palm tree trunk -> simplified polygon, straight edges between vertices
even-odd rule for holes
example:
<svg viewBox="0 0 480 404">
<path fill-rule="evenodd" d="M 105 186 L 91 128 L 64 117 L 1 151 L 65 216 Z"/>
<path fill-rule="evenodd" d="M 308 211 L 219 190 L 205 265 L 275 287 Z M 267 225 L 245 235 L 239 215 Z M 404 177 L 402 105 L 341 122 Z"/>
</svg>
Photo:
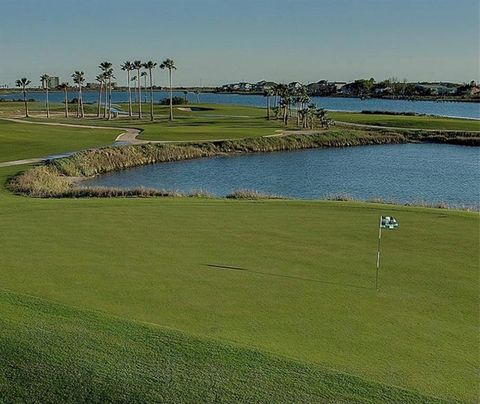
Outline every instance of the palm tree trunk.
<svg viewBox="0 0 480 404">
<path fill-rule="evenodd" d="M 112 111 L 112 85 L 111 78 L 109 78 L 109 111 L 111 117 Z"/>
<path fill-rule="evenodd" d="M 65 118 L 67 118 L 69 117 L 68 104 L 68 97 L 67 90 L 65 87 L 64 93 L 65 109 Z"/>
<path fill-rule="evenodd" d="M 147 101 L 147 78 L 148 77 L 144 76 L 144 102 L 146 105 Z"/>
<path fill-rule="evenodd" d="M 172 69 L 169 69 L 169 76 L 170 94 L 170 115 L 169 120 L 172 121 L 173 121 L 173 100 L 172 81 Z"/>
<path fill-rule="evenodd" d="M 137 69 L 137 78 L 138 96 L 138 106 L 139 110 L 138 111 L 138 116 L 140 120 L 142 118 L 141 103 L 142 105 L 141 94 L 141 84 L 140 69 Z"/>
<path fill-rule="evenodd" d="M 79 88 L 79 94 L 80 106 L 81 118 L 84 118 L 84 107 L 83 102 L 82 87 L 80 83 Z"/>
<path fill-rule="evenodd" d="M 26 96 L 26 91 L 24 87 L 23 91 L 23 95 L 25 110 L 25 117 L 27 118 L 29 117 L 28 104 Z"/>
<path fill-rule="evenodd" d="M 130 70 L 127 70 L 127 79 L 128 97 L 128 111 L 129 117 L 132 117 L 132 102 L 131 95 L 130 76 Z"/>
<path fill-rule="evenodd" d="M 46 115 L 48 119 L 50 117 L 49 104 L 49 95 L 48 84 L 47 82 L 46 91 Z"/>
<path fill-rule="evenodd" d="M 111 120 L 111 78 L 109 77 L 107 93 L 108 95 L 108 97 L 106 97 L 106 103 L 108 107 L 108 120 Z"/>
<path fill-rule="evenodd" d="M 100 82 L 99 90 L 99 94 L 97 110 L 97 116 L 99 119 L 100 115 L 101 107 L 102 94 L 103 86 L 103 82 Z"/>
<path fill-rule="evenodd" d="M 108 87 L 106 83 L 105 84 L 105 98 L 103 112 L 103 119 L 105 119 L 107 118 L 108 104 L 107 100 L 108 96 Z"/>
<path fill-rule="evenodd" d="M 150 115 L 151 121 L 154 121 L 154 117 L 153 102 L 153 86 L 152 71 L 153 70 L 149 69 L 150 87 Z"/>
<path fill-rule="evenodd" d="M 300 102 L 297 102 L 296 118 L 297 122 L 297 127 L 300 127 L 300 117 L 299 113 L 300 109 Z"/>
<path fill-rule="evenodd" d="M 80 95 L 80 85 L 78 90 L 77 97 L 77 118 L 81 117 L 80 116 L 80 98 L 81 100 Z"/>
</svg>

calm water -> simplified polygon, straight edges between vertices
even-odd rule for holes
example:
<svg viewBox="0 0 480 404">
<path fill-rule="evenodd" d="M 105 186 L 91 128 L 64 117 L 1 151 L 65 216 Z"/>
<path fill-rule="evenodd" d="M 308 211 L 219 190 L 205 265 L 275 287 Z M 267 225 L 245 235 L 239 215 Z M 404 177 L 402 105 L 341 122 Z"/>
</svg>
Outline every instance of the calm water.
<svg viewBox="0 0 480 404">
<path fill-rule="evenodd" d="M 473 118 L 480 119 L 480 104 L 476 103 L 460 102 L 409 101 L 405 100 L 363 99 L 355 98 L 318 97 L 311 98 L 318 106 L 331 110 L 352 111 L 373 110 L 377 110 L 397 112 L 413 112 L 443 116 Z M 204 93 L 200 95 L 200 102 L 205 103 L 215 103 L 244 105 L 261 107 L 265 107 L 265 98 L 259 95 L 218 94 L 214 93 Z M 112 93 L 112 102 L 116 103 L 123 102 L 127 102 L 128 96 L 126 92 L 117 92 Z M 84 94 L 84 102 L 96 102 L 98 96 L 97 92 L 86 91 Z M 63 93 L 57 92 L 51 92 L 49 97 L 52 102 L 63 102 Z M 36 92 L 28 93 L 28 97 L 39 101 L 43 101 L 45 97 L 43 93 Z M 169 93 L 157 91 L 154 95 L 155 102 L 167 97 Z M 0 98 L 11 99 L 18 99 L 23 96 L 19 93 L 12 93 L 14 94 L 2 95 Z M 190 103 L 195 103 L 197 100 L 195 94 L 189 93 L 187 97 Z M 173 93 L 177 96 L 184 97 L 183 92 Z M 71 92 L 69 96 L 70 99 L 76 97 L 75 93 Z"/>
<path fill-rule="evenodd" d="M 456 206 L 478 207 L 480 194 L 479 176 L 480 162 L 480 148 L 471 147 L 433 144 L 406 144 L 402 145 L 385 145 L 330 149 L 321 149 L 221 157 L 151 165 L 104 175 L 89 181 L 84 185 L 131 187 L 139 186 L 187 192 L 202 189 L 221 197 L 237 189 L 251 189 L 266 193 L 305 199 L 314 199 L 327 197 L 332 194 L 346 193 L 355 198 L 365 200 L 378 197 L 397 202 L 444 202 Z"/>
</svg>

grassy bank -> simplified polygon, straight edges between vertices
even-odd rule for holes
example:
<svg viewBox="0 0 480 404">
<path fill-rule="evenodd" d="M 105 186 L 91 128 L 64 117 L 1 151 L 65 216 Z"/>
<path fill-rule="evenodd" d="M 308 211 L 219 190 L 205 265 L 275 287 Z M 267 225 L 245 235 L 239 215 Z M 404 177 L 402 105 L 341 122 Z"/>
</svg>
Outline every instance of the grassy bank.
<svg viewBox="0 0 480 404">
<path fill-rule="evenodd" d="M 321 367 L 230 344 L 192 337 L 185 333 L 77 309 L 36 298 L 0 290 L 0 340 L 0 394 L 4 402 L 172 402 L 312 402 L 336 400 L 371 402 L 441 402 L 430 397 L 398 388 L 364 380 L 357 377 L 332 371 Z M 38 339 L 32 343 L 33 335 Z"/>
<path fill-rule="evenodd" d="M 166 199 L 33 199 L 0 192 L 0 209 L 2 215 L 0 283 L 9 290 L 33 295 L 89 310 L 97 310 L 125 318 L 179 329 L 192 336 L 236 343 L 300 361 L 310 368 L 317 366 L 355 375 L 362 379 L 448 399 L 475 401 L 478 348 L 477 320 L 478 308 L 478 214 L 343 202 L 273 201 L 238 201 L 190 198 Z M 78 344 L 57 344 L 42 319 L 20 326 L 22 314 L 8 316 L 10 349 L 26 349 L 41 340 L 52 358 L 68 355 L 64 351 Z M 402 223 L 399 231 L 386 233 L 384 239 L 379 294 L 373 288 L 378 217 L 390 213 Z M 103 373 L 103 367 L 97 364 L 96 354 L 86 348 L 75 356 L 85 367 Z M 28 363 L 38 356 L 32 352 L 10 385 L 13 390 L 23 374 L 25 384 L 30 380 Z M 302 373 L 286 377 L 299 389 L 310 390 Z M 180 341 L 177 352 L 179 359 L 193 368 L 199 366 L 196 356 L 183 356 Z M 69 377 L 59 371 L 51 383 L 65 386 Z M 123 352 L 123 342 L 112 337 L 109 349 Z M 17 169 L 2 169 L 3 181 Z M 40 305 L 35 310 L 40 317 L 45 309 Z M 147 342 L 138 336 L 139 350 Z M 18 340 L 18 327 L 27 329 Z M 156 355 L 151 361 L 163 367 Z M 233 356 L 225 355 L 226 361 L 235 361 Z"/>
</svg>

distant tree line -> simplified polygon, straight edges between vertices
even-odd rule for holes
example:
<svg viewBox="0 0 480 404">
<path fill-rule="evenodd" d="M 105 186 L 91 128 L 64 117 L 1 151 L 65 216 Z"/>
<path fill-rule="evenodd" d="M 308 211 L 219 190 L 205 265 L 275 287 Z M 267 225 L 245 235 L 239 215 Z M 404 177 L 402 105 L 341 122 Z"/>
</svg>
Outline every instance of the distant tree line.
<svg viewBox="0 0 480 404">
<path fill-rule="evenodd" d="M 304 87 L 307 95 L 312 96 L 331 96 L 370 97 L 406 98 L 419 97 L 457 96 L 464 97 L 480 97 L 480 86 L 474 81 L 461 84 L 445 82 L 436 83 L 422 82 L 408 82 L 407 79 L 400 80 L 394 76 L 385 80 L 376 82 L 374 78 L 364 79 L 358 79 L 351 82 L 331 82 L 326 80 L 322 80 L 304 85 L 297 82 L 293 82 L 285 85 L 292 87 Z M 243 82 L 223 85 L 215 89 L 219 92 L 250 93 L 262 93 L 268 88 L 272 88 L 278 84 L 274 82 L 262 81 L 254 84 Z"/>
</svg>

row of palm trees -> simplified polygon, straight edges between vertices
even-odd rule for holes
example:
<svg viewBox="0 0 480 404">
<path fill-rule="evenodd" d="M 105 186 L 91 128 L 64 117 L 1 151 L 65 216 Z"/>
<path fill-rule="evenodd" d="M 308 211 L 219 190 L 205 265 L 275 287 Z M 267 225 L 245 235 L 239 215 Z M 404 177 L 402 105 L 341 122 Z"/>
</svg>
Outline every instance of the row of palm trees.
<svg viewBox="0 0 480 404">
<path fill-rule="evenodd" d="M 149 78 L 150 102 L 150 120 L 154 122 L 153 70 L 157 67 L 157 63 L 150 61 L 142 63 L 139 59 L 133 62 L 127 61 L 121 65 L 121 70 L 126 72 L 127 78 L 128 104 L 128 113 L 129 117 L 133 117 L 131 81 L 136 80 L 136 87 L 138 106 L 138 119 L 142 119 L 142 110 L 141 93 L 142 89 L 140 77 L 144 77 L 146 82 L 147 74 Z M 97 108 L 97 117 L 100 118 L 102 111 L 102 99 L 103 101 L 103 118 L 109 120 L 112 118 L 112 80 L 115 79 L 113 65 L 111 62 L 106 61 L 99 64 L 102 73 L 96 76 L 96 80 L 99 84 L 99 90 Z M 83 89 L 85 82 L 85 75 L 83 71 L 75 71 L 71 76 L 78 92 L 77 101 L 77 118 L 85 118 L 85 114 L 83 98 Z M 169 78 L 170 99 L 169 120 L 173 121 L 173 82 L 172 78 L 173 72 L 176 68 L 174 61 L 168 57 L 158 66 L 163 70 L 168 70 Z M 49 88 L 50 76 L 44 73 L 40 78 L 42 87 L 45 92 L 46 114 L 47 118 L 50 118 L 49 97 Z M 16 81 L 16 86 L 22 89 L 23 97 L 25 108 L 25 116 L 29 117 L 28 103 L 26 95 L 26 89 L 31 82 L 28 78 L 23 78 Z M 68 101 L 68 95 L 69 83 L 63 82 L 56 88 L 64 92 L 65 112 L 65 117 L 69 118 Z M 131 78 L 131 71 L 136 71 L 137 76 Z"/>
<path fill-rule="evenodd" d="M 265 89 L 264 94 L 266 101 L 266 117 L 268 120 L 273 119 L 281 119 L 285 125 L 288 125 L 290 117 L 294 114 L 292 107 L 295 105 L 296 127 L 306 129 L 313 129 L 316 122 L 320 123 L 322 127 L 329 127 L 331 122 L 328 118 L 325 110 L 321 108 L 317 108 L 315 104 L 311 102 L 305 86 L 293 87 L 281 83 Z M 273 102 L 270 101 L 273 96 Z"/>
</svg>

